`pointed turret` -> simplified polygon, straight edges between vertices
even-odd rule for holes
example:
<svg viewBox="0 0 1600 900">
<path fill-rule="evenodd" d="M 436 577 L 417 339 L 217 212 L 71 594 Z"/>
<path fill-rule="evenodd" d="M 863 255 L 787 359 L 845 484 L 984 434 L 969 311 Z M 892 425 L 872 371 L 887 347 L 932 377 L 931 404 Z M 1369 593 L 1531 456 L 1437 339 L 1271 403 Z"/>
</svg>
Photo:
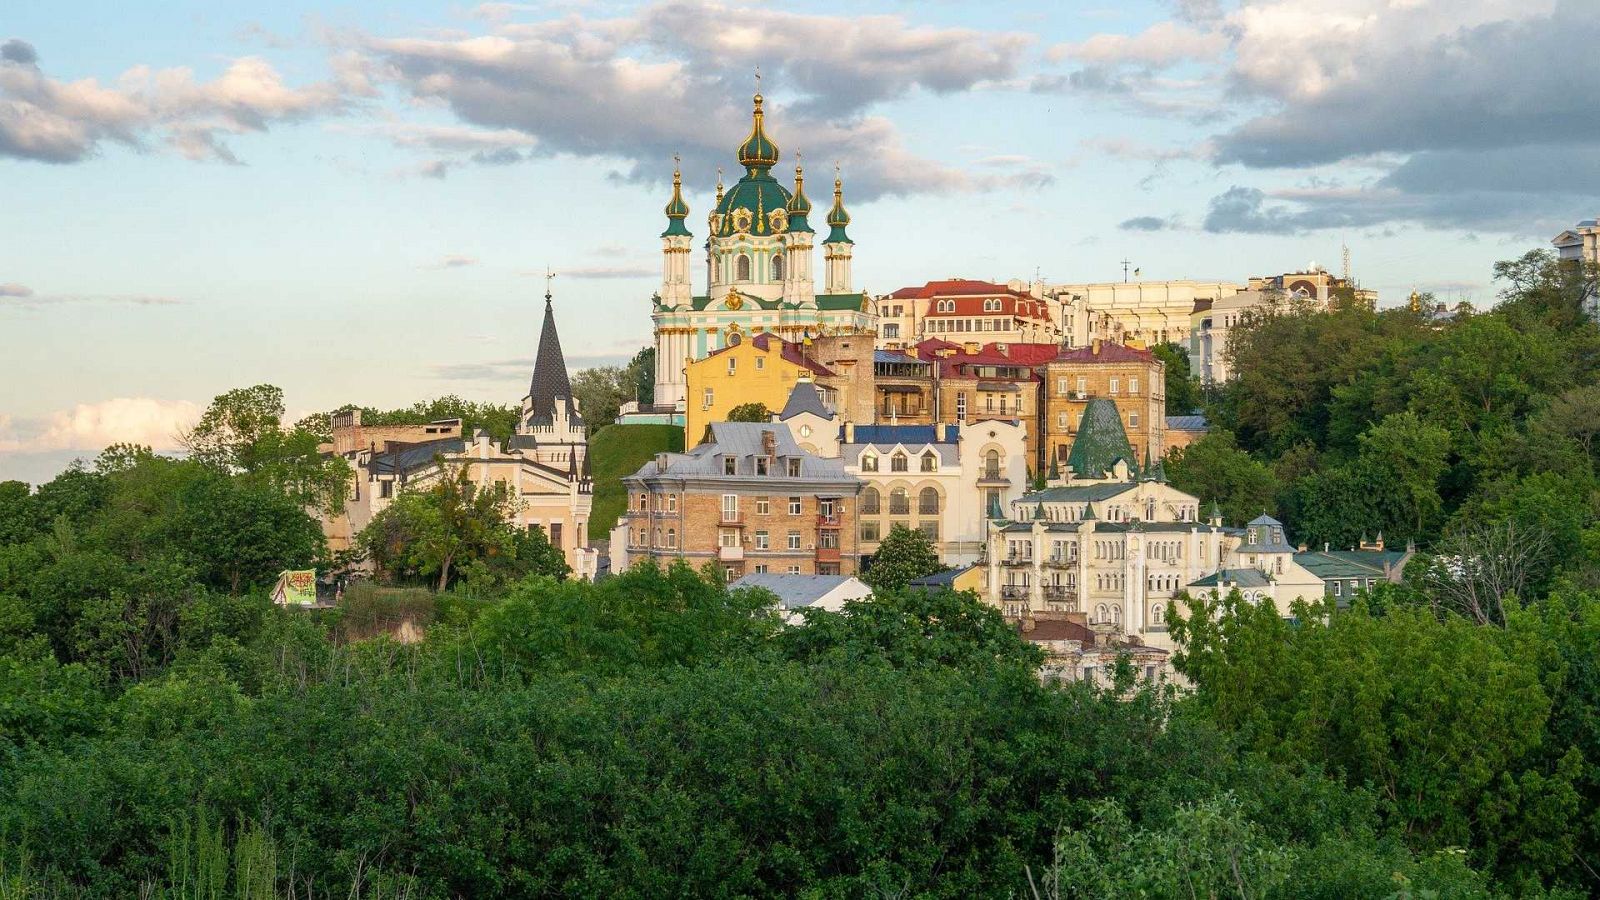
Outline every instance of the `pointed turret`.
<svg viewBox="0 0 1600 900">
<path fill-rule="evenodd" d="M 813 207 L 804 193 L 804 183 L 803 168 L 797 164 L 795 170 L 795 185 L 793 194 L 787 206 L 788 220 L 787 230 L 791 232 L 809 232 L 813 231 L 806 218 Z"/>
<path fill-rule="evenodd" d="M 559 417 L 576 426 L 582 423 L 578 415 L 553 313 L 553 298 L 547 286 L 546 304 L 537 353 L 528 395 L 524 400 L 524 424 L 530 426 L 551 426 Z"/>
<path fill-rule="evenodd" d="M 829 294 L 845 294 L 850 292 L 852 251 L 852 242 L 845 230 L 851 219 L 842 202 L 842 182 L 836 166 L 836 176 L 834 184 L 834 202 L 826 220 L 831 229 L 823 244 L 825 255 L 825 291 Z"/>
<path fill-rule="evenodd" d="M 1084 409 L 1068 460 L 1074 480 L 1101 480 L 1111 477 L 1117 461 L 1125 462 L 1132 475 L 1137 478 L 1137 457 L 1127 438 L 1120 413 L 1113 401 L 1105 398 L 1097 398 L 1090 401 Z"/>
<path fill-rule="evenodd" d="M 675 161 L 675 166 L 673 176 L 673 191 L 671 199 L 664 209 L 665 214 L 669 220 L 666 230 L 662 233 L 661 237 L 678 236 L 690 236 L 691 232 L 686 227 L 685 220 L 691 211 L 681 194 L 681 172 Z"/>
<path fill-rule="evenodd" d="M 834 185 L 834 202 L 826 218 L 826 223 L 832 227 L 825 243 L 853 243 L 846 233 L 846 228 L 851 220 L 849 215 L 842 202 L 842 180 L 837 173 Z"/>
</svg>

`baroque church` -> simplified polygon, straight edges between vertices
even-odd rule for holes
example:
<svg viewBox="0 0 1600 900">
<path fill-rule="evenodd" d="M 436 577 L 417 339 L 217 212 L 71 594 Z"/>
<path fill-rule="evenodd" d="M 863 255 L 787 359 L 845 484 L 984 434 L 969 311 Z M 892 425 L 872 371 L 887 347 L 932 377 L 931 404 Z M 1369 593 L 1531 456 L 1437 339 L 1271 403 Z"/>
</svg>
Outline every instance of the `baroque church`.
<svg viewBox="0 0 1600 900">
<path fill-rule="evenodd" d="M 668 225 L 662 234 L 663 286 L 652 300 L 656 357 L 654 411 L 681 414 L 686 408 L 686 364 L 765 331 L 796 342 L 824 335 L 875 332 L 875 320 L 867 295 L 851 287 L 852 241 L 846 231 L 850 218 L 843 204 L 842 180 L 835 174 L 832 206 L 824 219 L 828 232 L 823 240 L 824 272 L 819 292 L 813 268 L 815 231 L 809 220 L 813 208 L 805 193 L 803 169 L 796 164 L 792 191 L 772 175 L 780 157 L 778 145 L 765 132 L 762 95 L 755 94 L 752 130 L 736 152 L 744 176 L 725 190 L 719 174 L 714 207 L 707 218 L 706 261 L 706 294 L 693 294 L 690 261 L 694 237 L 686 223 L 691 211 L 682 196 L 681 171 L 674 170 L 672 198 L 665 208 Z"/>
</svg>

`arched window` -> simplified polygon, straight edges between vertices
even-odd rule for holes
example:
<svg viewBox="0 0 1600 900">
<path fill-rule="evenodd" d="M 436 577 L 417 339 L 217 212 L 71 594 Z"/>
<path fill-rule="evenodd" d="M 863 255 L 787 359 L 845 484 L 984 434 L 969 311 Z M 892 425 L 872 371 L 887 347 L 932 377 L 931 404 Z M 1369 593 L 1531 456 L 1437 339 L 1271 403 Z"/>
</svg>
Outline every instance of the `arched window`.
<svg viewBox="0 0 1600 900">
<path fill-rule="evenodd" d="M 1111 609 L 1112 617 L 1112 623 L 1117 626 L 1120 627 L 1122 623 L 1122 610 L 1120 604 L 1114 604 Z"/>
<path fill-rule="evenodd" d="M 782 255 L 778 254 L 773 256 L 771 265 L 772 277 L 774 281 L 779 281 L 783 280 L 785 276 L 784 269 L 784 261 Z"/>
<path fill-rule="evenodd" d="M 937 470 L 937 455 L 931 450 L 924 453 L 921 458 L 921 472 L 933 472 Z"/>
<path fill-rule="evenodd" d="M 922 515 L 936 515 L 939 511 L 939 499 L 937 490 L 932 487 L 924 487 L 919 494 L 918 512 Z"/>
<path fill-rule="evenodd" d="M 1096 623 L 1104 623 L 1110 620 L 1109 611 L 1107 605 L 1102 603 L 1096 607 Z"/>
<path fill-rule="evenodd" d="M 910 509 L 908 492 L 903 488 L 896 488 L 891 491 L 890 498 L 890 507 L 889 511 L 891 515 L 909 515 Z"/>
<path fill-rule="evenodd" d="M 736 272 L 735 280 L 740 281 L 749 281 L 751 278 L 751 260 L 749 256 L 741 253 L 737 258 L 735 266 Z"/>
<path fill-rule="evenodd" d="M 862 514 L 877 514 L 880 510 L 880 494 L 876 487 L 867 486 L 861 496 L 860 505 Z"/>
<path fill-rule="evenodd" d="M 1161 603 L 1152 604 L 1151 613 L 1151 620 L 1153 625 L 1161 625 L 1165 624 L 1165 606 Z"/>
<path fill-rule="evenodd" d="M 998 450 L 992 449 L 985 454 L 985 463 L 983 477 L 988 478 L 1000 478 L 1000 454 Z"/>
<path fill-rule="evenodd" d="M 666 532 L 666 546 L 671 549 L 675 549 L 677 546 L 677 539 L 675 529 L 669 527 Z"/>
</svg>

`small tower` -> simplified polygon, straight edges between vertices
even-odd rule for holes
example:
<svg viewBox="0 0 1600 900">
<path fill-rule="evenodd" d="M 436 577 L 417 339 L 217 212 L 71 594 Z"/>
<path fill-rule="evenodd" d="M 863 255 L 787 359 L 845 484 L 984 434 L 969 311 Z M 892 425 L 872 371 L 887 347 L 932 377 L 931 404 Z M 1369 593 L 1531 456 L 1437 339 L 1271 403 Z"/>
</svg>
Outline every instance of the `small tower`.
<svg viewBox="0 0 1600 900">
<path fill-rule="evenodd" d="M 664 211 L 668 219 L 667 229 L 661 234 L 663 259 L 663 277 L 659 303 L 664 309 L 675 309 L 690 305 L 693 300 L 689 267 L 693 236 L 684 223 L 690 211 L 681 194 L 681 172 L 675 156 L 672 196 Z"/>
<path fill-rule="evenodd" d="M 783 301 L 799 305 L 815 306 L 814 276 L 812 270 L 814 232 L 806 219 L 812 208 L 804 193 L 803 167 L 797 163 L 795 170 L 795 185 L 793 194 L 787 206 L 787 229 L 783 234 Z"/>
<path fill-rule="evenodd" d="M 536 461 L 560 470 L 573 466 L 575 472 L 586 465 L 587 432 L 572 390 L 553 313 L 553 299 L 549 285 L 552 275 L 547 274 L 546 304 L 529 392 L 523 399 L 521 420 L 517 428 L 518 437 L 513 443 L 531 454 Z"/>
<path fill-rule="evenodd" d="M 842 202 L 842 181 L 836 168 L 836 176 L 834 184 L 834 202 L 826 220 L 831 229 L 823 245 L 825 256 L 825 294 L 848 294 L 851 289 L 851 261 L 853 241 L 847 236 L 846 227 L 851 219 Z"/>
</svg>

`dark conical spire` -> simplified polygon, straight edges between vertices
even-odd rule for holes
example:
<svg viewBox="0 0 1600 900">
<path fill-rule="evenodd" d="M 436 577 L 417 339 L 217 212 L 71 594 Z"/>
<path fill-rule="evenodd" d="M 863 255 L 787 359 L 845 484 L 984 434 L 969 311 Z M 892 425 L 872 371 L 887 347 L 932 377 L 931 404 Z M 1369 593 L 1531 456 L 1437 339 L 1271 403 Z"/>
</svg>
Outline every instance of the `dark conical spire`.
<svg viewBox="0 0 1600 900">
<path fill-rule="evenodd" d="M 576 424 L 578 417 L 572 401 L 572 390 L 553 313 L 553 300 L 548 284 L 553 275 L 547 275 L 546 304 L 537 353 L 525 411 L 525 419 L 529 425 L 551 425 L 554 419 L 557 401 L 563 404 L 565 415 Z"/>
<path fill-rule="evenodd" d="M 1085 407 L 1068 460 L 1074 477 L 1095 479 L 1106 477 L 1118 460 L 1125 461 L 1136 479 L 1138 472 L 1137 457 L 1127 438 L 1118 409 L 1110 399 L 1096 398 Z"/>
</svg>

